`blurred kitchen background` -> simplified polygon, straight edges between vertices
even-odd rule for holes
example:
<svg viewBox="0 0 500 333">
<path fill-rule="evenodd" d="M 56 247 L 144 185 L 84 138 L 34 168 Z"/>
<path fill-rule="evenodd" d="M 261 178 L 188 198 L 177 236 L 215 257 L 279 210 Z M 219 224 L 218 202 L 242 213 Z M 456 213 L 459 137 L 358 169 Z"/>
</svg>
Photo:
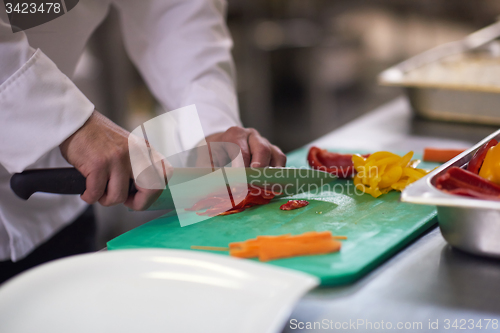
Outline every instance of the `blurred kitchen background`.
<svg viewBox="0 0 500 333">
<path fill-rule="evenodd" d="M 500 1 L 496 0 L 228 0 L 228 24 L 234 40 L 234 56 L 238 77 L 238 93 L 241 116 L 245 126 L 255 128 L 286 152 L 293 150 L 400 95 L 399 88 L 377 86 L 377 75 L 383 70 L 407 58 L 438 45 L 460 39 L 470 33 L 494 22 L 500 14 Z M 112 10 L 91 40 L 77 68 L 75 82 L 95 104 L 98 110 L 129 130 L 154 117 L 160 108 L 127 56 L 122 43 L 117 12 Z M 161 214 L 156 212 L 138 213 L 129 212 L 123 207 L 99 208 L 99 246 L 104 247 L 107 240 Z"/>
</svg>

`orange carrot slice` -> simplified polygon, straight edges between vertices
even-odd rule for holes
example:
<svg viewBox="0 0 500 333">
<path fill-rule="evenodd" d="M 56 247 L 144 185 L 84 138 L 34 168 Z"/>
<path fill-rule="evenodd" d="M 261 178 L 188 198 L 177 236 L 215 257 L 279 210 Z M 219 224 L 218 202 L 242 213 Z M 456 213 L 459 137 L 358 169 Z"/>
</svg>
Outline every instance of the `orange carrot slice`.
<svg viewBox="0 0 500 333">
<path fill-rule="evenodd" d="M 229 248 L 232 249 L 234 249 L 244 247 L 250 244 L 257 243 L 259 239 L 273 239 L 286 238 L 291 236 L 291 234 L 283 234 L 285 235 L 271 236 L 267 235 L 263 236 L 257 236 L 257 238 L 248 240 L 243 242 L 234 242 L 229 244 Z"/>
<path fill-rule="evenodd" d="M 298 256 L 311 255 L 325 254 L 334 252 L 338 252 L 341 248 L 341 242 L 331 239 L 325 239 L 312 242 L 297 241 L 293 239 L 286 239 L 273 242 L 274 241 L 265 240 L 260 243 L 259 260 L 262 261 L 267 261 Z"/>
<path fill-rule="evenodd" d="M 242 258 L 254 258 L 259 256 L 260 246 L 260 244 L 256 243 L 252 244 L 248 244 L 244 246 L 243 247 L 230 249 L 230 255 L 235 257 Z"/>
<path fill-rule="evenodd" d="M 264 239 L 268 239 L 272 240 L 281 239 L 287 238 L 291 236 L 291 234 L 284 234 L 286 235 L 272 236 L 259 236 L 255 239 L 250 239 L 246 241 L 242 242 L 238 242 L 230 243 L 229 246 L 230 251 L 230 255 L 241 258 L 254 258 L 259 256 L 260 242 Z"/>
<path fill-rule="evenodd" d="M 348 239 L 347 236 L 332 236 L 333 239 L 343 240 L 347 240 Z"/>
<path fill-rule="evenodd" d="M 229 244 L 230 255 L 235 257 L 244 258 L 258 258 L 262 261 L 267 261 L 276 259 L 307 255 L 323 254 L 340 251 L 341 243 L 334 239 L 348 239 L 344 236 L 332 236 L 328 230 L 323 232 L 307 232 L 301 235 L 293 236 L 289 234 L 277 236 L 259 236 L 254 239 L 250 239 L 244 242 L 237 242 Z"/>
</svg>

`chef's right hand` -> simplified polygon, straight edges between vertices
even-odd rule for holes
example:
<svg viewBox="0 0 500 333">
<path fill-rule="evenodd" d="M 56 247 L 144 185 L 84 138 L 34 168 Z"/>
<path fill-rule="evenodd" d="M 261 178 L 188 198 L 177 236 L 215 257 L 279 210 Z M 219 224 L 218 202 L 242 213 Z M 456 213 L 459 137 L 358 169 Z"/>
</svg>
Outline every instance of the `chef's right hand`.
<svg viewBox="0 0 500 333">
<path fill-rule="evenodd" d="M 60 149 L 65 159 L 83 174 L 86 179 L 86 190 L 81 197 L 84 201 L 90 204 L 98 202 L 104 206 L 110 206 L 122 203 L 134 210 L 146 210 L 159 196 L 162 190 L 154 189 L 145 189 L 136 185 L 138 193 L 128 196 L 129 181 L 133 177 L 129 154 L 128 141 L 129 133 L 95 110 L 85 124 L 71 136 L 60 145 Z"/>
</svg>

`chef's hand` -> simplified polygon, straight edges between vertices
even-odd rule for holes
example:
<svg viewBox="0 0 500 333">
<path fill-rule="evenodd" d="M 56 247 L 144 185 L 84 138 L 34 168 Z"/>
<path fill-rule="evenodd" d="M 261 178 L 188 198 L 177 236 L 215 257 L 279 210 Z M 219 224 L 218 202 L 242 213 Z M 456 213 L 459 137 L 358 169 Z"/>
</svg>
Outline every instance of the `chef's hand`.
<svg viewBox="0 0 500 333">
<path fill-rule="evenodd" d="M 246 167 L 250 166 L 255 167 L 278 166 L 285 166 L 286 162 L 286 155 L 277 146 L 273 145 L 266 139 L 260 135 L 258 131 L 252 128 L 244 128 L 237 126 L 229 128 L 226 132 L 218 133 L 206 137 L 206 142 L 228 142 L 236 144 L 240 147 L 244 163 Z"/>
<path fill-rule="evenodd" d="M 161 190 L 153 190 L 137 187 L 138 193 L 128 196 L 129 182 L 133 175 L 129 156 L 128 141 L 129 133 L 95 110 L 92 115 L 82 127 L 60 145 L 60 149 L 65 159 L 83 174 L 86 179 L 86 190 L 81 197 L 84 201 L 90 204 L 98 202 L 104 206 L 110 206 L 122 203 L 134 210 L 145 210 L 161 195 Z"/>
</svg>

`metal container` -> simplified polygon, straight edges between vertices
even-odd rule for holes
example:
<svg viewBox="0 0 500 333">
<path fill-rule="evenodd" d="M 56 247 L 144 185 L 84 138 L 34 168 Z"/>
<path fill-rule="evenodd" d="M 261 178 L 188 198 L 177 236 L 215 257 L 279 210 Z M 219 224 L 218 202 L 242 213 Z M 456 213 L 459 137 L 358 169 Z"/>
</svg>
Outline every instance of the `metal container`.
<svg viewBox="0 0 500 333">
<path fill-rule="evenodd" d="M 484 200 L 449 194 L 436 188 L 435 186 L 437 178 L 443 174 L 451 167 L 465 167 L 477 150 L 492 139 L 500 140 L 500 129 L 471 148 L 433 171 L 425 177 L 407 187 L 401 195 L 401 200 L 405 202 L 437 206 L 439 224 L 442 235 L 449 244 L 464 251 L 479 255 L 500 258 L 500 201 Z"/>
<path fill-rule="evenodd" d="M 471 75 L 463 75 L 456 78 L 452 83 L 438 79 L 426 79 L 428 76 L 422 75 L 412 78 L 412 74 L 425 66 L 443 63 L 453 57 L 471 57 L 477 54 L 488 55 L 492 60 L 489 64 L 494 63 L 497 69 L 500 62 L 500 43 L 494 40 L 500 36 L 500 21 L 468 36 L 462 40 L 442 45 L 420 54 L 382 72 L 379 76 L 379 84 L 403 87 L 407 93 L 410 102 L 416 113 L 426 118 L 451 121 L 500 125 L 500 112 L 498 106 L 500 102 L 500 83 L 490 82 L 487 77 L 483 82 L 470 81 Z M 488 62 L 478 67 L 488 74 Z M 436 71 L 429 70 L 427 74 L 431 75 Z M 447 69 L 451 73 L 455 73 L 454 69 Z M 496 77 L 495 73 L 489 72 L 489 74 Z M 460 66 L 460 60 L 455 65 Z"/>
</svg>

